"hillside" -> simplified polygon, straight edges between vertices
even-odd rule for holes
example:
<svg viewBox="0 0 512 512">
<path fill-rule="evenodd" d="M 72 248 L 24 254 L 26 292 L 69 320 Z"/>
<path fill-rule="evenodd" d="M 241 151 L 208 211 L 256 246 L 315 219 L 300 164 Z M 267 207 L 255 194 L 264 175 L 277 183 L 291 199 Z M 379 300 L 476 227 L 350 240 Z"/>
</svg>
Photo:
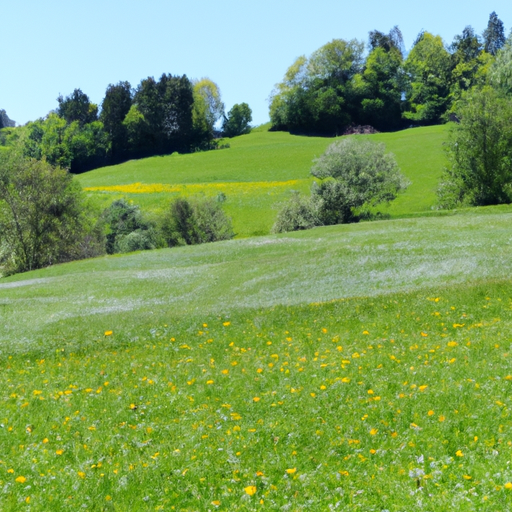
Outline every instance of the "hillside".
<svg viewBox="0 0 512 512">
<path fill-rule="evenodd" d="M 328 138 L 295 136 L 287 133 L 257 130 L 253 133 L 228 140 L 231 148 L 214 151 L 183 155 L 176 154 L 131 161 L 115 166 L 102 168 L 79 175 L 78 179 L 84 188 L 106 205 L 116 198 L 127 197 L 143 208 L 157 212 L 163 208 L 173 196 L 203 194 L 216 196 L 220 191 L 227 195 L 226 210 L 233 219 L 236 234 L 240 237 L 268 234 L 277 213 L 277 205 L 288 197 L 290 190 L 300 190 L 307 194 L 313 180 L 309 174 L 313 159 L 321 155 L 325 149 L 334 140 Z M 394 153 L 402 170 L 411 182 L 410 188 L 390 206 L 383 205 L 379 210 L 396 217 L 429 211 L 435 203 L 435 189 L 444 164 L 443 143 L 446 139 L 447 127 L 442 125 L 366 136 L 385 144 L 387 150 Z"/>
<path fill-rule="evenodd" d="M 66 264 L 3 279 L 0 284 L 0 336 L 2 409 L 0 481 L 4 487 L 0 508 L 15 511 L 29 504 L 35 510 L 75 510 L 94 502 L 103 510 L 277 510 L 290 505 L 298 510 L 500 510 L 512 503 L 510 399 L 510 341 L 512 321 L 510 214 L 472 211 L 462 215 L 406 219 L 319 228 L 304 232 L 106 257 Z"/>
</svg>

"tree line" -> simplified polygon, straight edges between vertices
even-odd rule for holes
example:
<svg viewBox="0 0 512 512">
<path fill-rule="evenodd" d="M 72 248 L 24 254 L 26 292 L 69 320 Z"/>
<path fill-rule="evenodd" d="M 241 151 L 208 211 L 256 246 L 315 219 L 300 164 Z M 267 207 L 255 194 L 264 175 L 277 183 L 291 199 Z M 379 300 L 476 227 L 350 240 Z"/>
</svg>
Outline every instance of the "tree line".
<svg viewBox="0 0 512 512">
<path fill-rule="evenodd" d="M 369 32 L 369 54 L 364 58 L 365 44 L 355 39 L 348 41 L 336 39 L 321 47 L 309 57 L 301 56 L 288 68 L 282 81 L 276 85 L 270 99 L 270 114 L 272 129 L 304 134 L 341 135 L 352 125 L 370 125 L 379 131 L 392 131 L 411 125 L 425 125 L 442 123 L 448 120 L 462 94 L 475 86 L 484 85 L 495 71 L 497 55 L 506 43 L 503 23 L 494 11 L 490 16 L 487 27 L 482 36 L 477 35 L 473 28 L 468 25 L 447 48 L 440 37 L 423 30 L 417 37 L 410 52 L 406 55 L 402 34 L 396 25 L 388 34 L 376 30 Z"/>
<path fill-rule="evenodd" d="M 58 107 L 45 117 L 16 128 L 6 122 L 7 116 L 0 127 L 11 126 L 0 133 L 0 144 L 10 145 L 23 140 L 25 156 L 39 160 L 43 159 L 53 165 L 78 173 L 109 164 L 114 164 L 129 159 L 176 152 L 183 153 L 216 148 L 217 125 L 222 120 L 222 131 L 227 137 L 248 133 L 253 116 L 250 107 L 245 103 L 237 104 L 226 114 L 220 91 L 216 83 L 206 78 L 191 81 L 186 75 L 180 76 L 164 74 L 157 80 L 152 77 L 144 78 L 135 89 L 126 81 L 108 85 L 100 107 L 90 101 L 89 96 L 77 87 L 68 97 L 58 96 Z"/>
</svg>

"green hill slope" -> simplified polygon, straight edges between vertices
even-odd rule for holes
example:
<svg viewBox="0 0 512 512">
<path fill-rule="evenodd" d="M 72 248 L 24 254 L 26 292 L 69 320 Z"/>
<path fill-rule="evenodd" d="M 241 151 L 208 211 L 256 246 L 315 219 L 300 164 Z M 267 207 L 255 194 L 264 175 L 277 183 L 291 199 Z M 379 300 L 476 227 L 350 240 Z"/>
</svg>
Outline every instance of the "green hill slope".
<svg viewBox="0 0 512 512">
<path fill-rule="evenodd" d="M 275 510 L 292 508 L 298 510 L 504 510 L 512 504 L 512 473 L 507 469 L 512 453 L 510 342 L 512 335 L 512 309 L 510 213 L 480 215 L 471 210 L 464 215 L 402 219 L 316 229 L 304 232 L 145 252 L 70 263 L 0 280 L 0 400 L 2 404 L 0 443 L 4 448 L 0 465 L 0 509 L 73 510 L 88 508 L 111 510 Z"/>
<path fill-rule="evenodd" d="M 165 207 L 171 197 L 181 194 L 196 194 L 217 195 L 220 191 L 227 195 L 226 210 L 232 218 L 239 237 L 268 233 L 275 219 L 277 204 L 287 198 L 291 189 L 300 190 L 308 194 L 312 180 L 309 174 L 313 159 L 320 156 L 333 139 L 295 136 L 281 132 L 255 131 L 254 133 L 229 140 L 231 147 L 227 149 L 186 155 L 173 155 L 130 161 L 120 165 L 99 169 L 77 176 L 83 187 L 106 204 L 118 197 L 127 197 L 144 208 L 157 211 Z M 394 216 L 406 215 L 430 210 L 435 201 L 435 189 L 444 163 L 443 142 L 446 137 L 446 125 L 406 130 L 394 133 L 370 135 L 372 139 L 385 143 L 387 150 L 394 153 L 403 172 L 411 181 L 411 187 L 389 207 L 384 206 L 380 209 Z"/>
</svg>

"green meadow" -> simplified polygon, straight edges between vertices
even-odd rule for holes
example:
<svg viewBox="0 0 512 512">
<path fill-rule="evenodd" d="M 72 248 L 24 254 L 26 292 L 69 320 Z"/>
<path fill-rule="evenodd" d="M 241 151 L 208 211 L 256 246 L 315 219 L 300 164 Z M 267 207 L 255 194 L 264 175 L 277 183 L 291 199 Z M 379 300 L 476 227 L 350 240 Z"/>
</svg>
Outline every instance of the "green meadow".
<svg viewBox="0 0 512 512">
<path fill-rule="evenodd" d="M 512 309 L 510 213 L 490 211 L 440 217 L 409 218 L 315 229 L 309 231 L 77 261 L 0 280 L 0 352 L 1 356 L 0 461 L 0 510 L 187 510 L 363 510 L 367 511 L 506 510 L 512 506 L 511 349 Z"/>
<path fill-rule="evenodd" d="M 130 161 L 116 166 L 101 168 L 78 176 L 78 180 L 85 189 L 93 188 L 88 193 L 105 206 L 115 199 L 125 197 L 157 215 L 166 207 L 171 199 L 179 195 L 205 195 L 216 196 L 222 191 L 226 196 L 225 210 L 232 217 L 237 237 L 243 237 L 268 234 L 275 220 L 280 203 L 288 199 L 291 190 L 299 190 L 307 195 L 313 180 L 309 172 L 314 159 L 320 156 L 334 139 L 329 138 L 297 136 L 282 132 L 267 132 L 268 127 L 262 127 L 251 134 L 229 139 L 230 148 L 220 150 L 184 155 L 175 154 Z M 432 210 L 436 201 L 435 190 L 445 162 L 443 145 L 447 137 L 447 125 L 407 129 L 399 132 L 365 136 L 385 144 L 386 150 L 395 154 L 398 164 L 412 184 L 393 204 L 379 206 L 379 211 L 392 217 L 398 217 L 425 213 Z M 169 191 L 161 191 L 161 185 L 174 186 Z M 134 184 L 148 185 L 137 189 Z"/>
</svg>

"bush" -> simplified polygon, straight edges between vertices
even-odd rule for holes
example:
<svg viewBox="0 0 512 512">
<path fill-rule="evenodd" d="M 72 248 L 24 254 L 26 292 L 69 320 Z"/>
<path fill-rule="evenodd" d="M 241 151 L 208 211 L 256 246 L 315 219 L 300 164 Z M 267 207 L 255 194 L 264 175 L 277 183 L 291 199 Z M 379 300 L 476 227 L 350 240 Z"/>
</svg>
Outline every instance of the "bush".
<svg viewBox="0 0 512 512">
<path fill-rule="evenodd" d="M 157 248 L 156 233 L 154 229 L 151 228 L 146 230 L 138 229 L 126 235 L 123 235 L 118 238 L 116 242 L 118 252 L 123 253 L 145 250 L 151 250 Z"/>
<path fill-rule="evenodd" d="M 293 191 L 293 194 L 289 201 L 283 204 L 278 214 L 275 222 L 272 228 L 272 233 L 277 233 L 301 230 L 309 229 L 322 224 L 319 218 L 316 206 L 312 199 L 302 196 L 298 191 Z"/>
<path fill-rule="evenodd" d="M 129 252 L 137 250 L 147 250 L 154 249 L 158 246 L 156 230 L 154 224 L 143 218 L 138 205 L 129 204 L 125 199 L 115 200 L 104 212 L 103 217 L 107 226 L 106 245 L 106 252 L 109 254 Z"/>
<path fill-rule="evenodd" d="M 231 239 L 234 235 L 231 220 L 227 217 L 222 208 L 221 204 L 225 199 L 225 195 L 222 201 L 216 200 L 212 198 L 192 199 L 179 198 L 172 202 L 162 221 L 162 233 L 168 246 L 191 245 Z"/>
<path fill-rule="evenodd" d="M 349 204 L 346 194 L 346 188 L 340 183 L 334 180 L 328 180 L 318 184 L 314 183 L 312 189 L 312 200 L 316 207 L 318 217 L 321 224 L 326 225 L 332 225 L 352 222 L 357 219 Z"/>
<path fill-rule="evenodd" d="M 321 225 L 330 225 L 357 221 L 362 214 L 367 214 L 368 207 L 377 205 L 385 201 L 391 201 L 399 192 L 407 187 L 407 181 L 400 171 L 392 154 L 385 154 L 383 144 L 377 144 L 365 139 L 361 140 L 353 137 L 346 137 L 331 144 L 320 158 L 316 160 L 311 172 L 314 176 L 323 180 L 319 185 L 314 182 L 309 200 L 296 193 L 281 209 L 272 230 L 274 233 L 306 229 Z"/>
<path fill-rule="evenodd" d="M 406 189 L 408 182 L 400 171 L 394 157 L 391 153 L 385 154 L 385 147 L 383 143 L 375 143 L 367 139 L 360 139 L 350 136 L 338 140 L 329 146 L 323 155 L 315 161 L 311 174 L 320 179 L 333 178 L 337 184 L 333 188 L 327 187 L 322 192 L 331 198 L 336 194 L 343 203 L 343 208 L 348 208 L 354 213 L 363 206 L 375 206 L 383 202 L 388 202 L 394 199 L 400 191 Z"/>
</svg>

